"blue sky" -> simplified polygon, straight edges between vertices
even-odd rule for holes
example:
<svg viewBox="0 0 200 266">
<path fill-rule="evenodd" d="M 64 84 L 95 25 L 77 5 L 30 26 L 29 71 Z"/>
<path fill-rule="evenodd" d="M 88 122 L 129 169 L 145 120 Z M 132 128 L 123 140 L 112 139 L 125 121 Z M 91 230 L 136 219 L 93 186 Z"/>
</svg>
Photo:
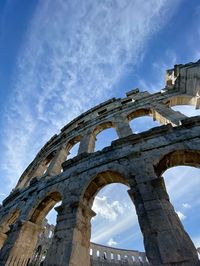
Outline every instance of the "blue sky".
<svg viewBox="0 0 200 266">
<path fill-rule="evenodd" d="M 135 87 L 154 93 L 163 87 L 165 70 L 176 64 L 199 60 L 200 56 L 200 4 L 198 0 L 186 1 L 188 0 L 105 0 L 99 1 L 89 0 L 85 1 L 49 0 L 0 0 L 0 7 L 0 149 L 1 153 L 0 174 L 0 201 L 4 198 L 15 184 L 20 175 L 46 141 L 70 120 L 91 107 L 107 99 L 114 97 L 124 97 L 126 92 Z M 132 216 L 128 216 L 123 222 L 124 213 L 132 207 L 126 193 L 126 188 L 113 185 L 102 190 L 93 205 L 98 215 L 93 221 L 93 234 L 92 239 L 100 243 L 127 248 L 142 249 L 142 240 L 134 210 L 129 212 Z M 181 168 L 169 170 L 165 175 L 168 190 L 173 203 L 185 226 L 196 244 L 200 246 L 200 230 L 198 224 L 198 210 L 200 199 L 197 188 L 200 182 L 198 169 Z M 133 128 L 137 132 L 144 129 L 146 122 L 144 117 L 142 122 L 134 122 Z M 181 107 L 182 112 L 184 108 L 188 115 L 199 114 L 193 110 Z M 186 186 L 180 185 L 182 181 L 190 179 Z M 114 139 L 114 133 L 108 133 L 107 138 Z M 122 196 L 118 200 L 116 190 L 119 190 Z M 193 199 L 199 199 L 194 205 Z"/>
</svg>

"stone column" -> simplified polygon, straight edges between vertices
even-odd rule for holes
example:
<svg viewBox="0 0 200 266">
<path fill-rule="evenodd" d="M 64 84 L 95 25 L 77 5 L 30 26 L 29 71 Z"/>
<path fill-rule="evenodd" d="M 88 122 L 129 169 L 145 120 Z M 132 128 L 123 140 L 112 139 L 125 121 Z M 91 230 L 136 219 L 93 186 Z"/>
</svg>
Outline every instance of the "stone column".
<svg viewBox="0 0 200 266">
<path fill-rule="evenodd" d="M 125 117 L 121 116 L 116 116 L 115 119 L 116 130 L 119 138 L 122 138 L 133 134 L 132 130 L 129 124 L 129 120 Z"/>
<path fill-rule="evenodd" d="M 62 205 L 54 209 L 58 212 L 57 221 L 57 226 L 56 224 L 53 240 L 44 263 L 45 266 L 49 266 L 53 265 L 60 266 L 67 266 L 65 265 L 74 266 L 81 266 L 79 265 L 90 266 L 90 256 L 89 252 L 90 244 L 90 230 L 91 228 L 90 223 L 91 217 L 95 215 L 92 210 L 88 207 L 78 204 L 74 204 L 70 205 Z"/>
<path fill-rule="evenodd" d="M 159 103 L 157 103 L 153 105 L 153 111 L 152 109 L 153 115 L 153 119 L 158 121 L 162 124 L 164 124 L 171 123 L 171 124 L 176 126 L 181 125 L 181 120 L 183 120 L 187 118 L 187 116 L 177 111 L 175 111 L 169 107 L 168 108 L 165 104 Z"/>
<path fill-rule="evenodd" d="M 15 225 L 10 225 L 11 229 L 5 242 L 5 243 L 0 252 L 0 265 L 2 266 L 6 266 L 25 265 L 31 260 L 33 253 L 38 237 L 39 234 L 41 230 L 41 227 L 31 222 L 27 221 L 19 221 L 14 224 Z"/>
<path fill-rule="evenodd" d="M 78 154 L 80 154 L 85 152 L 90 153 L 94 152 L 96 137 L 92 132 L 88 132 L 83 136 L 82 137 L 80 141 L 80 144 Z"/>
<path fill-rule="evenodd" d="M 146 254 L 150 263 L 155 266 L 166 265 L 166 266 L 173 265 L 178 265 L 191 266 L 200 265 L 195 247 L 188 235 L 185 231 L 172 205 L 169 200 L 169 197 L 166 191 L 163 178 L 158 178 L 135 185 L 129 190 L 129 194 L 135 205 L 141 230 L 143 234 Z"/>
<path fill-rule="evenodd" d="M 67 150 L 65 146 L 61 146 L 63 147 L 60 147 L 56 153 L 55 157 L 54 157 L 49 166 L 45 174 L 45 175 L 50 176 L 56 175 L 60 173 L 61 173 L 62 166 L 61 166 L 64 161 L 66 160 L 68 151 Z"/>
</svg>

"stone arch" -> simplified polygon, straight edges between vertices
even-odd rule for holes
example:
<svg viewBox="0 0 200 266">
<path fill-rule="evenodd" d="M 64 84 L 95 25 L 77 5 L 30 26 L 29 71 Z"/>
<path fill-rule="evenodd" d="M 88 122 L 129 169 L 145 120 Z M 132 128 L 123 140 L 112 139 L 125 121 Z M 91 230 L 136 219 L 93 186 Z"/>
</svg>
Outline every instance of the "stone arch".
<svg viewBox="0 0 200 266">
<path fill-rule="evenodd" d="M 156 173 L 158 177 L 162 175 L 162 173 L 166 171 L 169 168 L 180 165 L 188 166 L 192 166 L 200 168 L 200 151 L 198 150 L 189 150 L 183 149 L 181 150 L 176 150 L 171 152 L 164 155 L 160 160 L 154 167 Z"/>
<path fill-rule="evenodd" d="M 145 108 L 141 108 L 133 111 L 127 115 L 127 119 L 128 119 L 130 125 L 132 122 L 132 126 L 131 127 L 133 132 L 134 130 L 134 120 L 138 118 L 147 117 L 153 118 L 152 119 L 152 121 L 145 121 L 144 125 L 150 122 L 150 123 L 154 121 L 159 123 L 158 125 L 154 125 L 152 124 L 150 128 L 145 129 L 145 131 L 153 127 L 158 126 L 164 124 L 166 124 L 166 118 L 160 113 L 156 111 L 156 109 L 149 107 Z"/>
<path fill-rule="evenodd" d="M 108 171 L 104 171 L 97 174 L 91 179 L 90 179 L 85 188 L 82 194 L 82 199 L 85 203 L 86 200 L 88 204 L 89 203 L 90 208 L 97 193 L 105 186 L 109 184 L 116 183 L 120 183 L 128 186 L 129 188 L 129 182 L 121 173 L 117 171 L 107 170 Z"/>
<path fill-rule="evenodd" d="M 176 105 L 189 105 L 196 106 L 196 104 L 197 98 L 193 96 L 189 95 L 177 95 L 169 98 L 165 101 L 164 101 L 167 105 L 168 107 L 172 107 Z"/>
<path fill-rule="evenodd" d="M 53 151 L 53 155 L 52 159 L 48 165 L 48 167 L 45 172 L 45 175 L 50 176 L 52 176 L 60 174 L 62 170 L 62 164 L 67 158 L 67 157 L 70 153 L 70 151 L 73 147 L 75 145 L 79 142 L 80 142 L 80 137 L 79 135 L 70 139 L 64 144 L 60 145 L 55 151 Z M 52 153 L 50 153 L 46 160 L 46 162 L 48 158 Z"/>
<path fill-rule="evenodd" d="M 29 170 L 28 174 L 22 174 L 21 178 L 20 178 L 16 187 L 17 188 L 25 187 L 29 185 L 31 180 L 35 177 L 39 177 L 45 174 L 48 175 L 52 175 L 59 174 L 61 170 L 61 165 L 66 159 L 69 152 L 74 145 L 80 141 L 80 136 L 76 136 L 71 139 L 67 141 L 67 143 L 60 147 L 50 152 L 45 156 L 44 156 L 40 159 L 39 157 L 34 167 L 30 170 Z"/>
<path fill-rule="evenodd" d="M 168 106 L 174 112 L 179 115 L 181 114 L 182 115 L 186 118 L 189 116 L 197 116 L 198 114 L 197 109 L 200 109 L 200 98 L 197 94 L 197 96 L 187 95 L 178 95 L 176 96 L 175 96 L 168 98 L 165 102 Z"/>
<path fill-rule="evenodd" d="M 149 116 L 153 117 L 153 110 L 150 108 L 141 108 L 136 110 L 135 110 L 130 113 L 127 115 L 127 119 L 130 121 L 136 118 L 138 118 L 144 116 Z"/>
<path fill-rule="evenodd" d="M 56 154 L 57 150 L 53 150 L 55 151 L 50 152 L 45 158 L 42 163 L 44 167 L 44 169 L 42 170 L 44 170 L 43 174 L 46 173 L 47 170 L 51 162 L 54 158 Z"/>
<path fill-rule="evenodd" d="M 66 147 L 66 154 L 67 152 L 66 157 L 74 145 L 76 145 L 79 141 L 80 143 L 81 137 L 79 135 L 74 137 L 68 141 L 65 147 Z"/>
<path fill-rule="evenodd" d="M 28 216 L 28 220 L 33 223 L 37 224 L 41 224 L 44 218 L 48 213 L 54 206 L 56 203 L 62 200 L 62 196 L 60 192 L 54 191 L 52 192 L 50 192 L 42 198 L 39 202 L 31 211 Z"/>
<path fill-rule="evenodd" d="M 107 121 L 99 124 L 95 127 L 94 128 L 90 134 L 88 144 L 89 150 L 88 148 L 89 152 L 94 152 L 95 148 L 95 146 L 96 136 L 104 130 L 107 129 L 112 128 L 116 129 L 116 124 L 114 122 L 110 121 Z M 116 131 L 118 135 L 119 136 L 118 132 Z"/>
<path fill-rule="evenodd" d="M 90 247 L 91 227 L 91 219 L 95 214 L 91 209 L 93 202 L 94 198 L 98 191 L 106 185 L 113 183 L 121 183 L 129 186 L 129 182 L 120 172 L 112 170 L 105 170 L 98 173 L 89 178 L 85 184 L 81 194 L 78 201 L 71 205 L 73 209 L 72 216 L 75 212 L 76 220 L 76 224 L 74 228 L 72 249 L 71 254 L 72 254 L 69 259 L 70 260 L 69 265 L 79 265 L 80 261 L 78 260 L 81 255 L 83 265 L 90 265 L 90 256 L 89 251 Z M 55 238 L 58 232 L 55 232 Z M 47 262 L 48 265 L 48 259 Z"/>
<path fill-rule="evenodd" d="M 35 204 L 35 208 L 29 201 L 31 211 L 26 216 L 25 213 L 20 217 L 25 219 L 18 220 L 14 225 L 9 232 L 7 239 L 1 251 L 1 255 L 4 260 L 8 261 L 8 265 L 24 265 L 24 264 L 28 265 L 28 262 L 31 261 L 38 238 L 39 235 L 43 229 L 42 221 L 47 214 L 52 208 L 56 203 L 62 199 L 61 193 L 56 191 L 52 191 L 47 194 L 40 200 L 38 204 Z M 7 249 L 10 242 L 14 239 L 13 244 L 9 255 Z"/>
<path fill-rule="evenodd" d="M 200 168 L 200 150 L 190 149 L 184 148 L 186 149 L 181 149 L 172 151 L 165 154 L 154 167 L 155 172 L 157 176 L 157 180 L 162 180 L 163 187 L 166 192 L 166 193 L 168 193 L 165 181 L 163 177 L 160 176 L 167 170 L 174 167 L 179 166 L 188 166 L 198 168 Z M 193 246 L 193 255 L 196 260 L 197 256 L 196 249 L 189 235 L 185 229 L 184 230 L 186 235 L 188 239 L 188 246 Z M 182 222 L 181 217 L 179 217 L 179 221 L 180 227 L 184 228 Z M 170 193 L 169 196 L 167 195 L 169 203 L 170 201 Z M 194 262 L 194 266 L 195 265 L 199 265 L 199 261 L 197 264 Z M 177 212 L 177 217 L 179 216 Z M 175 207 L 172 204 L 173 208 Z M 185 196 L 184 194 L 184 198 L 185 200 Z M 154 179 L 153 182 L 155 181 Z"/>
<path fill-rule="evenodd" d="M 19 186 L 19 188 L 28 186 L 32 180 L 33 179 L 36 177 L 40 177 L 47 173 L 49 167 L 54 158 L 55 158 L 57 150 L 54 150 L 50 152 L 45 156 L 39 160 L 38 161 L 36 164 L 35 170 L 33 167 L 33 169 L 28 175 L 24 176 L 23 175 L 23 179 L 19 181 L 18 185 L 17 183 L 17 189 Z"/>
<path fill-rule="evenodd" d="M 114 122 L 110 121 L 105 121 L 107 122 L 104 122 L 100 124 L 99 124 L 94 128 L 93 133 L 94 135 L 95 133 L 95 137 L 97 135 L 104 130 L 110 128 L 116 128 L 116 126 Z"/>
</svg>

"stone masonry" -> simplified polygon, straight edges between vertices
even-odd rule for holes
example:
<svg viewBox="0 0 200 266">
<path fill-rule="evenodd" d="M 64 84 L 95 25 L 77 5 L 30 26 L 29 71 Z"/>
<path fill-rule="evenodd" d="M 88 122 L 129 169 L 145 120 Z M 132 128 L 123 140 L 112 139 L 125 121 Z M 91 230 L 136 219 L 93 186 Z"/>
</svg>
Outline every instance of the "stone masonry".
<svg viewBox="0 0 200 266">
<path fill-rule="evenodd" d="M 95 195 L 105 185 L 118 182 L 127 185 L 128 192 L 135 206 L 140 226 L 143 236 L 146 255 L 150 264 L 154 266 L 180 266 L 193 266 L 200 265 L 195 247 L 180 221 L 170 201 L 162 174 L 166 170 L 171 167 L 181 165 L 200 167 L 200 117 L 188 118 L 180 112 L 174 111 L 171 107 L 175 105 L 188 104 L 200 108 L 200 61 L 183 65 L 177 65 L 166 73 L 166 87 L 156 94 L 141 92 L 137 89 L 128 92 L 125 98 L 119 99 L 114 98 L 99 105 L 82 114 L 64 127 L 59 134 L 52 137 L 39 152 L 20 178 L 15 188 L 5 200 L 0 208 L 0 265 L 4 266 L 27 265 L 31 261 L 38 237 L 42 230 L 42 225 L 45 217 L 57 202 L 61 201 L 61 205 L 55 208 L 57 212 L 57 222 L 52 241 L 43 265 L 49 266 L 90 266 L 90 253 L 91 219 L 95 214 L 91 209 Z M 129 125 L 130 120 L 147 115 L 160 122 L 161 126 L 138 134 L 133 133 Z M 115 128 L 119 138 L 101 151 L 94 152 L 96 135 L 105 129 L 110 127 Z M 80 148 L 77 156 L 70 160 L 66 160 L 70 150 L 76 142 L 80 142 Z"/>
<path fill-rule="evenodd" d="M 148 266 L 149 264 L 145 254 L 145 252 L 141 252 L 134 250 L 128 250 L 110 247 L 97 244 L 90 242 L 90 262 L 91 266 L 117 266 L 121 265 L 134 266 Z M 30 266 L 40 266 L 44 260 L 51 244 L 54 233 L 54 229 L 55 229 L 54 225 L 50 225 L 46 219 L 44 219 L 42 232 L 40 233 L 30 264 Z"/>
</svg>

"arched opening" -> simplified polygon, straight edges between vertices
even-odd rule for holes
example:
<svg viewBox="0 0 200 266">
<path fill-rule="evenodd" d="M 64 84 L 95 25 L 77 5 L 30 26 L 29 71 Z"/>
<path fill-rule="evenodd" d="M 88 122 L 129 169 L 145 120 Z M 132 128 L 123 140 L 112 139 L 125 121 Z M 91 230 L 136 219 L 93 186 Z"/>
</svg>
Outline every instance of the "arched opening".
<svg viewBox="0 0 200 266">
<path fill-rule="evenodd" d="M 170 107 L 182 105 L 190 105 L 195 106 L 196 104 L 196 97 L 187 95 L 177 95 L 179 96 L 174 96 L 166 100 L 168 101 L 164 102 Z"/>
<path fill-rule="evenodd" d="M 44 258 L 44 253 L 45 245 L 49 243 L 51 227 L 45 218 L 48 213 L 61 199 L 61 194 L 58 192 L 51 192 L 42 199 L 39 200 L 39 201 L 26 217 L 26 220 L 22 220 L 18 221 L 12 229 L 5 244 L 2 249 L 2 254 L 5 254 L 4 258 L 9 266 L 14 264 L 10 264 L 11 262 L 16 264 L 17 265 L 27 265 L 32 262 L 37 264 L 35 265 L 40 265 L 40 263 Z M 11 247 L 9 254 L 7 251 L 7 246 Z"/>
<path fill-rule="evenodd" d="M 127 249 L 144 250 L 142 235 L 139 228 L 138 221 L 134 205 L 129 197 L 127 191 L 129 188 L 129 184 L 125 178 L 117 172 L 107 171 L 97 175 L 89 184 L 84 194 L 83 201 L 85 206 L 92 209 L 96 214 L 91 220 L 91 240 L 92 244 L 95 243 L 100 246 L 98 259 L 96 255 L 90 256 L 94 264 L 96 259 L 101 261 L 105 261 L 105 251 L 106 253 L 106 260 L 110 261 L 114 260 L 118 261 L 118 257 L 120 256 L 120 260 L 124 256 L 124 252 L 119 253 L 119 249 L 115 248 Z M 89 265 L 86 262 L 85 265 Z"/>
<path fill-rule="evenodd" d="M 80 136 L 78 136 L 74 138 L 69 141 L 66 146 L 66 156 L 65 160 L 71 159 L 78 155 L 78 152 L 80 144 Z"/>
<path fill-rule="evenodd" d="M 196 116 L 200 115 L 200 110 L 196 108 L 199 108 L 199 105 L 198 98 L 193 96 L 185 95 L 180 95 L 171 98 L 167 100 L 166 104 L 174 110 L 174 111 L 179 112 L 189 117 Z"/>
<path fill-rule="evenodd" d="M 138 110 L 137 110 L 128 115 L 128 120 L 130 121 L 129 123 L 132 130 L 135 134 L 145 131 L 146 131 L 154 127 L 160 126 L 160 123 L 157 121 L 153 119 L 153 111 L 150 109 L 140 109 Z"/>
<path fill-rule="evenodd" d="M 35 177 L 40 177 L 44 175 L 51 175 L 49 176 L 60 174 L 61 171 L 62 173 L 62 164 L 65 160 L 70 159 L 76 156 L 77 156 L 80 142 L 80 136 L 77 136 L 68 141 L 68 143 L 64 146 L 62 146 L 48 154 L 45 158 L 40 161 L 36 167 L 31 171 L 30 176 L 28 175 L 22 175 L 16 187 L 20 187 L 27 186 L 32 182 L 34 183 L 35 179 Z"/>
<path fill-rule="evenodd" d="M 34 176 L 43 175 L 43 174 L 50 175 L 56 175 L 62 172 L 62 164 L 65 160 L 70 159 L 78 155 L 78 151 L 80 142 L 80 138 L 81 137 L 77 136 L 68 141 L 68 143 L 64 146 L 62 146 L 56 150 L 50 153 L 40 165 L 34 174 Z"/>
<path fill-rule="evenodd" d="M 80 142 L 79 142 L 75 144 L 74 145 L 69 151 L 68 154 L 67 159 L 71 159 L 78 155 L 78 153 Z"/>
<path fill-rule="evenodd" d="M 91 221 L 92 227 L 91 242 L 92 242 L 110 247 L 130 250 L 132 249 L 137 250 L 144 251 L 143 240 L 141 232 L 139 226 L 134 204 L 132 202 L 127 192 L 129 186 L 119 183 L 107 185 L 98 192 L 95 197 L 92 208 L 96 215 Z"/>
<path fill-rule="evenodd" d="M 90 152 L 101 150 L 105 147 L 110 146 L 112 141 L 118 138 L 115 128 L 116 128 L 115 124 L 112 122 L 104 122 L 96 127 L 93 131 L 90 137 L 89 142 L 89 147 Z"/>
<path fill-rule="evenodd" d="M 110 146 L 112 141 L 116 140 L 118 137 L 115 129 L 113 128 L 108 128 L 110 129 L 106 129 L 102 131 L 96 136 L 95 151 L 101 150 L 105 147 Z"/>
<path fill-rule="evenodd" d="M 160 126 L 160 124 L 156 121 L 154 121 L 152 117 L 148 116 L 145 116 L 141 117 L 134 119 L 130 121 L 130 126 L 133 132 L 133 133 L 137 134 L 148 130 L 152 128 Z"/>
<path fill-rule="evenodd" d="M 42 223 L 42 229 L 38 237 L 35 249 L 34 250 L 31 262 L 33 265 L 40 265 L 45 259 L 48 251 L 52 242 L 56 221 L 56 212 L 53 208 L 44 219 Z M 59 203 L 55 205 L 55 206 L 59 204 Z"/>
<path fill-rule="evenodd" d="M 30 219 L 30 221 L 37 224 L 41 224 L 43 220 L 49 212 L 56 204 L 56 203 L 60 202 L 62 198 L 60 193 L 58 192 L 51 192 L 53 193 L 49 193 L 37 206 L 32 213 Z"/>
<path fill-rule="evenodd" d="M 200 216 L 199 212 L 200 204 L 199 190 L 200 184 L 200 151 L 194 150 L 178 150 L 170 153 L 164 156 L 156 166 L 155 169 L 158 176 L 163 176 L 165 181 L 166 189 L 176 212 L 184 227 L 186 232 L 188 233 L 196 248 L 200 248 L 200 231 L 199 224 Z"/>
<path fill-rule="evenodd" d="M 172 152 L 167 154 L 161 159 L 157 165 L 155 165 L 155 171 L 157 175 L 157 176 L 161 176 L 168 168 L 171 168 L 175 166 L 181 166 L 179 165 L 186 166 L 193 166 L 199 168 L 200 168 L 200 151 L 196 150 L 176 150 Z"/>
<path fill-rule="evenodd" d="M 56 221 L 57 213 L 56 214 L 55 208 L 61 204 L 61 194 L 58 192 L 52 192 L 43 199 L 39 204 L 32 214 L 30 220 L 33 223 L 41 225 L 41 229 L 38 235 L 37 241 L 34 250 L 33 255 L 31 259 L 31 263 L 34 265 L 40 265 L 45 259 L 53 238 Z"/>
<path fill-rule="evenodd" d="M 171 108 L 175 111 L 177 111 L 189 117 L 197 116 L 200 115 L 200 109 L 194 109 L 196 108 L 192 105 L 176 105 L 172 107 Z"/>
<path fill-rule="evenodd" d="M 48 169 L 48 168 L 50 165 L 54 157 L 55 157 L 56 151 L 54 151 L 50 153 L 40 164 L 37 170 L 36 169 L 37 174 L 35 175 L 42 175 L 46 173 Z"/>
<path fill-rule="evenodd" d="M 47 160 L 45 160 L 45 165 L 44 163 L 45 168 L 44 169 L 43 174 L 47 173 L 47 171 L 53 159 L 53 156 L 51 159 Z"/>
<path fill-rule="evenodd" d="M 36 166 L 35 166 L 31 169 L 30 173 L 26 174 L 22 174 L 22 175 L 17 185 L 17 188 L 29 186 L 33 181 L 33 183 L 37 180 L 38 176 L 39 178 L 46 174 L 47 176 L 49 167 L 51 164 L 51 163 L 56 155 L 57 151 L 55 150 L 51 152 L 48 155 L 37 162 Z"/>
</svg>

